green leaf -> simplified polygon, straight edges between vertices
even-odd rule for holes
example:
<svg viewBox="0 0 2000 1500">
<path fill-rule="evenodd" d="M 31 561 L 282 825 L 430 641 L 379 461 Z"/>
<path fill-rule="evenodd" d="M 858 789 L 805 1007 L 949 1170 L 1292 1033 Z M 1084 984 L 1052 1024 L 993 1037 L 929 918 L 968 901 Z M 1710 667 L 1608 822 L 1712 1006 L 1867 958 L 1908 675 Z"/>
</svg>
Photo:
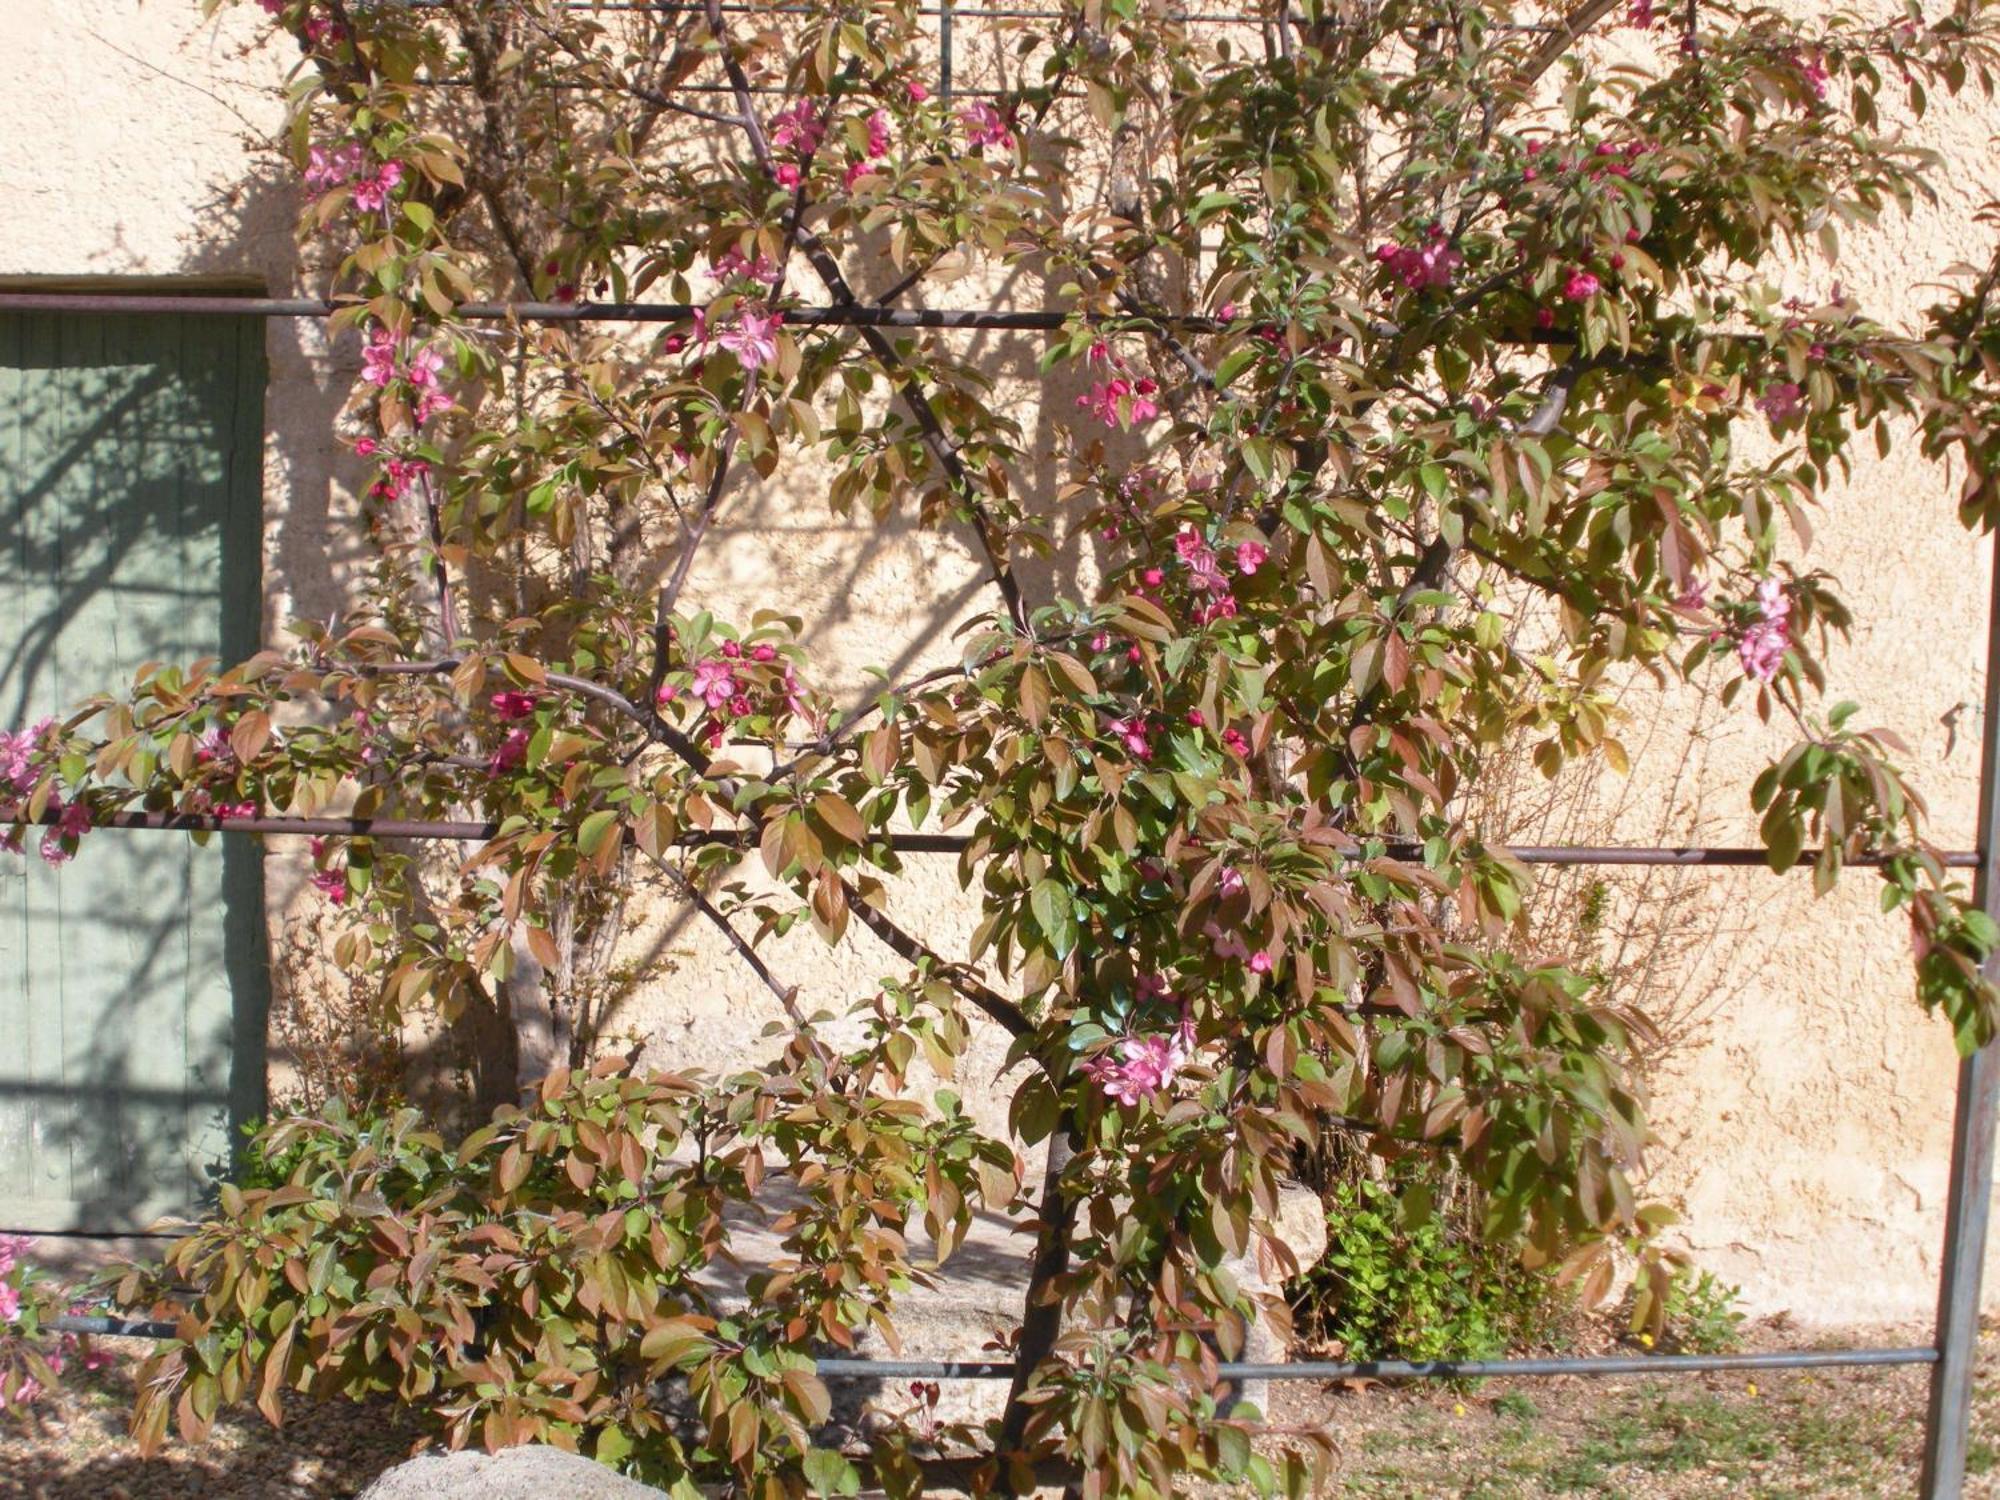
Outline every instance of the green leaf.
<svg viewBox="0 0 2000 1500">
<path fill-rule="evenodd" d="M 1073 906 L 1069 891 L 1060 882 L 1045 878 L 1035 884 L 1030 893 L 1030 907 L 1037 924 L 1058 959 L 1066 958 L 1076 945 L 1077 934 Z"/>
<path fill-rule="evenodd" d="M 619 814 L 616 809 L 603 809 L 587 817 L 580 826 L 577 841 L 579 850 L 587 856 L 595 854 L 603 844 L 606 837 L 618 821 Z"/>
<path fill-rule="evenodd" d="M 802 1461 L 804 1475 L 814 1494 L 822 1496 L 851 1496 L 860 1493 L 860 1477 L 854 1465 L 838 1452 L 819 1448 L 807 1449 Z"/>
</svg>

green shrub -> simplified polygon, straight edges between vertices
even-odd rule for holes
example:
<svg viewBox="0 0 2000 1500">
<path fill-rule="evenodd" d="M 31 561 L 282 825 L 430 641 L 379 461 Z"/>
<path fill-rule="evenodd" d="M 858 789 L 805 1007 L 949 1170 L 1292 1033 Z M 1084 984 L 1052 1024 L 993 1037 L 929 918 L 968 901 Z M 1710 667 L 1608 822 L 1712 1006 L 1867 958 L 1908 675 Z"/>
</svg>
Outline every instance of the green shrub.
<svg viewBox="0 0 2000 1500">
<path fill-rule="evenodd" d="M 1335 1184 L 1328 1196 L 1329 1249 L 1323 1259 L 1293 1287 L 1301 1330 L 1335 1342 L 1350 1359 L 1491 1358 L 1515 1347 L 1544 1341 L 1563 1315 L 1567 1300 L 1547 1273 L 1526 1269 L 1510 1251 L 1484 1241 L 1466 1213 L 1433 1209 L 1433 1186 L 1407 1168 L 1385 1183 L 1363 1175 Z"/>
<path fill-rule="evenodd" d="M 188 1441 L 203 1439 L 223 1404 L 251 1401 L 274 1423 L 288 1392 L 357 1400 L 387 1394 L 421 1412 L 451 1445 L 541 1442 L 582 1451 L 685 1496 L 720 1481 L 760 1494 L 837 1491 L 856 1482 L 845 1457 L 814 1443 L 829 1414 L 829 1394 L 813 1372 L 817 1348 L 851 1349 L 866 1329 L 888 1331 L 898 1293 L 926 1277 L 905 1248 L 921 1224 L 944 1248 L 959 1242 L 976 1207 L 1006 1202 L 1016 1189 L 1012 1159 L 978 1138 L 947 1093 L 933 1115 L 911 1101 L 825 1088 L 807 1092 L 753 1073 L 716 1083 L 675 1075 L 628 1076 L 615 1058 L 586 1074 L 558 1070 L 526 1110 L 502 1109 L 492 1123 L 451 1147 L 412 1109 L 356 1119 L 336 1103 L 317 1117 L 280 1121 L 248 1142 L 242 1183 L 222 1184 L 218 1212 L 171 1246 L 161 1267 L 128 1270 L 116 1300 L 179 1323 L 138 1371 L 134 1432 L 149 1453 L 173 1426 Z M 754 1216 L 754 1199 L 782 1239 L 777 1261 L 749 1276 L 749 1303 L 719 1296 L 702 1276 L 728 1253 L 732 1217 Z M 875 1456 L 875 1478 L 910 1494 L 913 1473 L 893 1447 Z"/>
</svg>

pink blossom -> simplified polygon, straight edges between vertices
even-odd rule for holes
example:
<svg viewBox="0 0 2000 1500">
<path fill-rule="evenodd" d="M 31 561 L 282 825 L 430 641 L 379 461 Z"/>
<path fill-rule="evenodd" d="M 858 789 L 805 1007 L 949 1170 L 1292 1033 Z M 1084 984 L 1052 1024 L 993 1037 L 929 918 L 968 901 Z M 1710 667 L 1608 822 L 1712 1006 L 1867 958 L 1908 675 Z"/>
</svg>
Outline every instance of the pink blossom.
<svg viewBox="0 0 2000 1500">
<path fill-rule="evenodd" d="M 1571 272 L 1565 283 L 1562 295 L 1567 301 L 1580 302 L 1598 294 L 1601 290 L 1601 283 L 1594 274 L 1581 270 Z"/>
<path fill-rule="evenodd" d="M 1251 953 L 1248 960 L 1248 967 L 1253 973 L 1262 974 L 1268 974 L 1273 966 L 1271 957 L 1267 951 L 1260 949 Z"/>
<path fill-rule="evenodd" d="M 1251 750 L 1250 744 L 1240 732 L 1233 728 L 1224 728 L 1220 737 L 1226 749 L 1241 757 L 1247 758 Z"/>
<path fill-rule="evenodd" d="M 33 1242 L 28 1236 L 14 1234 L 0 1234 L 0 1277 L 7 1275 L 24 1259 Z"/>
<path fill-rule="evenodd" d="M 379 387 L 386 387 L 395 378 L 399 341 L 393 331 L 387 327 L 378 325 L 370 333 L 364 353 L 363 379 Z"/>
<path fill-rule="evenodd" d="M 303 178 L 305 186 L 312 190 L 328 190 L 354 180 L 363 170 L 364 152 L 358 143 L 350 143 L 332 151 L 320 146 L 310 147 L 308 154 L 308 165 Z"/>
<path fill-rule="evenodd" d="M 787 188 L 797 188 L 802 179 L 801 169 L 795 163 L 780 163 L 773 170 L 774 179 L 781 186 Z"/>
<path fill-rule="evenodd" d="M 417 352 L 410 360 L 405 375 L 410 384 L 419 388 L 428 388 L 436 385 L 445 362 L 445 355 L 435 347 L 427 347 Z"/>
<path fill-rule="evenodd" d="M 488 701 L 496 716 L 505 721 L 516 721 L 527 717 L 534 711 L 537 701 L 534 694 L 510 690 L 493 693 Z"/>
<path fill-rule="evenodd" d="M 1159 407 L 1154 398 L 1158 391 L 1157 381 L 1142 377 L 1135 384 L 1129 406 L 1128 425 L 1136 425 L 1149 421 L 1159 414 Z"/>
<path fill-rule="evenodd" d="M 57 822 L 43 838 L 39 847 L 41 858 L 51 866 L 60 866 L 74 857 L 76 845 L 92 826 L 87 810 L 80 804 L 71 802 L 62 806 Z"/>
<path fill-rule="evenodd" d="M 1143 761 L 1149 759 L 1152 753 L 1148 731 L 1142 717 L 1132 716 L 1114 720 L 1107 726 L 1110 732 L 1121 740 L 1129 754 L 1135 759 Z"/>
<path fill-rule="evenodd" d="M 1814 57 L 1802 60 L 1799 64 L 1800 75 L 1816 100 L 1824 101 L 1827 94 L 1829 76 L 1828 71 L 1820 59 Z"/>
<path fill-rule="evenodd" d="M 1191 586 L 1197 590 L 1223 593 L 1227 591 L 1227 581 L 1220 571 L 1215 552 L 1191 525 L 1186 525 L 1177 533 L 1175 541 L 1176 552 L 1189 571 Z"/>
<path fill-rule="evenodd" d="M 776 332 L 782 321 L 782 314 L 764 312 L 746 305 L 739 312 L 735 323 L 717 336 L 717 344 L 736 355 L 747 374 L 753 375 L 765 364 L 775 361 L 777 354 Z"/>
<path fill-rule="evenodd" d="M 1642 29 L 1651 30 L 1655 25 L 1657 20 L 1654 10 L 1655 0 L 1632 0 L 1628 14 L 1627 24 Z"/>
<path fill-rule="evenodd" d="M 1224 930 L 1213 919 L 1204 923 L 1202 931 L 1211 941 L 1213 952 L 1218 958 L 1248 961 L 1250 953 L 1239 932 L 1233 929 Z"/>
<path fill-rule="evenodd" d="M 1217 881 L 1217 890 L 1219 897 L 1225 899 L 1243 892 L 1247 885 L 1241 872 L 1231 867 L 1224 867 L 1219 873 Z"/>
<path fill-rule="evenodd" d="M 906 84 L 906 94 L 911 103 L 922 103 L 929 98 L 930 92 L 927 86 L 921 82 L 911 81 Z"/>
<path fill-rule="evenodd" d="M 740 691 L 740 685 L 730 664 L 724 659 L 710 658 L 695 664 L 692 690 L 711 709 L 721 708 Z"/>
<path fill-rule="evenodd" d="M 1200 709 L 1190 709 L 1186 716 L 1186 720 L 1190 726 L 1198 728 L 1204 727 L 1206 723 L 1206 717 Z"/>
<path fill-rule="evenodd" d="M 969 104 L 960 110 L 959 118 L 970 147 L 998 146 L 1011 149 L 1015 139 L 1005 119 L 991 102 L 980 100 Z"/>
<path fill-rule="evenodd" d="M 509 731 L 489 758 L 488 763 L 488 774 L 497 776 L 518 768 L 524 763 L 531 736 L 530 731 L 524 727 L 518 727 Z"/>
<path fill-rule="evenodd" d="M 1191 1021 L 1184 1019 L 1174 1032 L 1139 1038 L 1128 1037 L 1115 1044 L 1116 1061 L 1108 1051 L 1084 1064 L 1082 1069 L 1116 1102 L 1130 1107 L 1169 1085 L 1192 1055 L 1194 1038 Z"/>
<path fill-rule="evenodd" d="M 355 440 L 354 449 L 357 456 L 364 458 L 374 457 L 379 446 L 375 438 L 365 436 Z"/>
<path fill-rule="evenodd" d="M 867 123 L 867 155 L 871 160 L 883 158 L 888 152 L 891 141 L 891 122 L 885 110 L 877 109 L 869 117 Z"/>
<path fill-rule="evenodd" d="M 400 163 L 392 161 L 383 164 L 373 176 L 363 176 L 354 181 L 353 200 L 357 208 L 367 212 L 382 212 L 387 206 L 389 195 L 401 182 L 403 171 Z"/>
<path fill-rule="evenodd" d="M 1252 575 L 1267 561 L 1269 554 L 1268 548 L 1262 543 L 1253 540 L 1239 543 L 1236 549 L 1236 564 L 1239 571 L 1246 575 Z"/>
<path fill-rule="evenodd" d="M 769 662 L 775 660 L 777 655 L 777 649 L 768 643 L 760 643 L 753 648 L 750 654 L 753 660 L 760 662 Z"/>
<path fill-rule="evenodd" d="M 1699 577 L 1691 577 L 1674 599 L 1677 608 L 1688 611 L 1698 611 L 1706 606 L 1707 582 Z"/>
<path fill-rule="evenodd" d="M 1738 641 L 1739 660 L 1746 674 L 1762 682 L 1772 682 L 1782 665 L 1784 655 L 1789 645 L 1788 618 L 1791 606 L 1783 586 L 1777 579 L 1767 578 L 1758 585 L 1757 600 L 1760 618 L 1745 628 Z"/>
<path fill-rule="evenodd" d="M 1095 382 L 1087 393 L 1076 398 L 1076 405 L 1092 413 L 1108 426 L 1119 426 L 1121 419 L 1119 402 L 1130 394 L 1130 382 L 1121 378 Z"/>
<path fill-rule="evenodd" d="M 826 127 L 810 100 L 801 98 L 773 117 L 768 136 L 770 146 L 775 150 L 796 150 L 803 155 L 810 155 L 817 150 Z"/>
<path fill-rule="evenodd" d="M 1787 381 L 1770 384 L 1754 403 L 1773 426 L 1791 419 L 1801 413 L 1803 392 L 1798 384 Z"/>
<path fill-rule="evenodd" d="M 1462 254 L 1447 244 L 1439 231 L 1433 231 L 1420 246 L 1403 246 L 1393 242 L 1386 242 L 1377 247 L 1376 258 L 1411 290 L 1418 291 L 1448 287 L 1463 262 Z"/>
<path fill-rule="evenodd" d="M 769 255 L 760 251 L 754 261 L 749 260 L 738 247 L 733 246 L 711 261 L 710 276 L 718 281 L 740 276 L 766 283 L 774 281 L 778 273 L 778 265 Z M 706 338 L 703 312 L 698 309 L 695 315 L 697 342 Z"/>
<path fill-rule="evenodd" d="M 348 897 L 348 889 L 344 869 L 317 870 L 311 878 L 311 885 L 334 905 L 344 905 Z"/>
<path fill-rule="evenodd" d="M 1232 301 L 1222 303 L 1217 310 L 1216 316 L 1219 322 L 1226 324 L 1234 321 L 1238 312 L 1237 305 Z"/>
</svg>

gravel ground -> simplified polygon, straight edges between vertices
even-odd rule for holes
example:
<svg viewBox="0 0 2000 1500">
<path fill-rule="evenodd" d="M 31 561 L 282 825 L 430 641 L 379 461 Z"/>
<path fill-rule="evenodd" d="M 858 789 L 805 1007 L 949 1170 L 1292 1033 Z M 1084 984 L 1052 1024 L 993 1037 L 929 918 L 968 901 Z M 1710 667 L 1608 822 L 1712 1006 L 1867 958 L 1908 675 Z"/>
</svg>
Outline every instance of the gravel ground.
<svg viewBox="0 0 2000 1500">
<path fill-rule="evenodd" d="M 1759 1373 L 1754 1380 L 1730 1376 L 1488 1381 L 1467 1390 L 1279 1385 L 1271 1417 L 1286 1423 L 1330 1422 L 1342 1449 L 1340 1494 L 1374 1500 L 1456 1497 L 1460 1500 L 1530 1500 L 1555 1495 L 1684 1500 L 1712 1497 L 1892 1496 L 1914 1493 L 1926 1387 L 1926 1372 L 1916 1368 Z M 31 1430 L 0 1428 L 0 1496 L 39 1500 L 166 1500 L 170 1497 L 275 1500 L 352 1496 L 421 1441 L 414 1423 L 390 1406 L 290 1404 L 285 1428 L 272 1430 L 248 1407 L 220 1417 L 212 1441 L 197 1450 L 175 1443 L 158 1459 L 141 1460 L 124 1434 L 130 1379 L 108 1371 Z M 2000 1334 L 1985 1334 L 1967 1495 L 2000 1498 Z M 1749 1329 L 1747 1343 L 1758 1349 L 1925 1341 L 1926 1329 L 1873 1329 L 1811 1337 L 1770 1329 Z"/>
</svg>

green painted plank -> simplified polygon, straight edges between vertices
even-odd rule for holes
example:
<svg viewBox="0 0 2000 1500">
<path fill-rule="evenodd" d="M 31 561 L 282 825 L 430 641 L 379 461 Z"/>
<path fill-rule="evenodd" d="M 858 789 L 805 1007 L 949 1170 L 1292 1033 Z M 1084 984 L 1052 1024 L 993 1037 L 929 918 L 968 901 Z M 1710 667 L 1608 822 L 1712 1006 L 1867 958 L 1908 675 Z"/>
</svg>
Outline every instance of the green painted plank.
<svg viewBox="0 0 2000 1500">
<path fill-rule="evenodd" d="M 0 655 L 0 707 L 16 724 L 128 679 L 142 661 L 245 654 L 256 646 L 261 551 L 262 327 L 255 320 L 0 314 L 0 347 L 14 415 L 11 510 L 20 540 L 0 582 L 0 619 L 14 628 Z M 98 833 L 86 839 L 75 863 L 51 871 L 32 858 L 0 887 L 0 964 L 16 957 L 26 981 L 0 999 L 22 1022 L 20 1055 L 0 1054 L 0 1144 L 28 1137 L 26 1156 L 0 1157 L 0 1225 L 123 1229 L 196 1206 L 230 1149 L 233 1123 L 262 1109 L 265 967 L 258 851 L 236 835 L 197 849 L 187 839 Z"/>
</svg>

